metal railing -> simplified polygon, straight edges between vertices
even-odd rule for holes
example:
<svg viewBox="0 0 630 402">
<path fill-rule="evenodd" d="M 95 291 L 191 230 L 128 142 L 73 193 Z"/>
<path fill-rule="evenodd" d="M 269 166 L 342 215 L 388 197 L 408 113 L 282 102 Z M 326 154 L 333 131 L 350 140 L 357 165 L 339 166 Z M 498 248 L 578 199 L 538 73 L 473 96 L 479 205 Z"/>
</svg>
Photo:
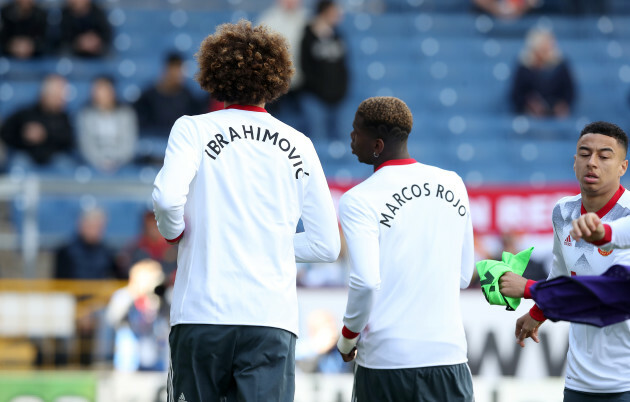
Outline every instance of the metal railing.
<svg viewBox="0 0 630 402">
<path fill-rule="evenodd" d="M 19 223 L 21 227 L 13 233 L 6 233 L 0 234 L 0 249 L 9 250 L 19 250 L 23 261 L 23 273 L 25 278 L 35 278 L 37 259 L 40 248 L 40 235 L 38 217 L 38 209 L 42 197 L 53 195 L 72 196 L 80 197 L 87 196 L 92 196 L 96 198 L 104 196 L 113 197 L 119 197 L 125 200 L 149 201 L 151 196 L 152 184 L 138 180 L 122 179 L 101 179 L 85 182 L 78 182 L 73 179 L 42 178 L 34 175 L 29 175 L 20 180 L 9 177 L 0 177 L 0 201 L 10 202 L 17 202 L 23 213 Z"/>
</svg>

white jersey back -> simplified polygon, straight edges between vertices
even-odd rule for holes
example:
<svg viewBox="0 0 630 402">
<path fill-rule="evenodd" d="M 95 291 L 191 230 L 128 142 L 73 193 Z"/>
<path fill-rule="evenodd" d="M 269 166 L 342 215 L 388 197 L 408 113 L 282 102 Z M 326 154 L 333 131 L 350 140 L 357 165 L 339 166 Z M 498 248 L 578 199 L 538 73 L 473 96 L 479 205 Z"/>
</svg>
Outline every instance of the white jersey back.
<svg viewBox="0 0 630 402">
<path fill-rule="evenodd" d="M 583 324 L 571 323 L 569 334 L 569 350 L 567 356 L 566 387 L 575 391 L 609 393 L 630 391 L 630 320 L 602 328 Z M 615 249 L 607 251 L 582 240 L 577 242 L 571 238 L 569 233 L 572 227 L 572 221 L 580 216 L 583 211 L 581 195 L 561 199 L 556 205 L 553 211 L 554 238 L 553 263 L 549 278 L 573 275 L 601 275 L 611 266 L 618 263 L 630 264 L 630 250 Z M 621 187 L 615 198 L 598 213 L 604 223 L 608 223 L 630 214 L 630 194 Z"/>
<path fill-rule="evenodd" d="M 467 287 L 474 269 L 472 228 L 467 191 L 461 179 L 457 174 L 410 160 L 408 164 L 384 165 L 366 180 L 343 195 L 340 204 L 340 216 L 352 263 L 349 298 L 344 323 L 349 330 L 362 333 L 358 343 L 357 363 L 365 367 L 379 369 L 392 369 L 457 364 L 467 362 L 467 347 L 460 309 L 459 298 L 460 287 Z M 360 289 L 374 289 L 367 298 Z"/>
<path fill-rule="evenodd" d="M 154 198 L 159 229 L 166 238 L 174 238 L 184 231 L 179 247 L 178 266 L 171 311 L 171 324 L 195 323 L 271 326 L 297 333 L 296 261 L 335 261 L 339 248 L 339 233 L 333 204 L 322 168 L 311 141 L 302 134 L 262 110 L 257 111 L 230 109 L 197 116 L 184 116 L 175 123 L 170 136 L 164 166 L 155 181 Z M 296 226 L 301 216 L 307 233 L 295 236 Z"/>
</svg>

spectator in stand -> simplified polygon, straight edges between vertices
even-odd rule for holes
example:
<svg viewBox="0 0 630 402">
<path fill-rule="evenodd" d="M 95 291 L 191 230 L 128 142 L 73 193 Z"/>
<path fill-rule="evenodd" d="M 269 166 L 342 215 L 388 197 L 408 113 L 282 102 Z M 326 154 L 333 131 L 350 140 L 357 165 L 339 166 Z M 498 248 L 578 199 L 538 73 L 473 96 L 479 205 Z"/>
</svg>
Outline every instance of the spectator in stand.
<svg viewBox="0 0 630 402">
<path fill-rule="evenodd" d="M 117 102 L 113 79 L 102 76 L 95 79 L 92 84 L 91 95 L 91 103 L 78 112 L 77 119 L 78 143 L 82 158 L 95 168 L 105 172 L 113 172 L 133 160 L 138 134 L 138 125 L 135 111 L 129 106 Z"/>
<path fill-rule="evenodd" d="M 62 49 L 69 50 L 75 55 L 83 57 L 99 57 L 104 55 L 109 49 L 112 37 L 112 29 L 105 13 L 101 7 L 89 0 L 66 0 L 66 6 L 62 9 L 61 32 Z"/>
<path fill-rule="evenodd" d="M 145 259 L 133 265 L 130 272 L 128 285 L 114 293 L 107 307 L 105 317 L 108 324 L 115 328 L 114 369 L 121 371 L 156 370 L 162 371 L 168 369 L 168 336 L 169 332 L 168 313 L 168 304 L 165 299 L 163 289 L 164 275 L 159 262 L 149 259 Z"/>
<path fill-rule="evenodd" d="M 303 114 L 299 101 L 301 88 L 303 84 L 303 75 L 300 64 L 300 46 L 305 27 L 308 21 L 308 13 L 301 0 L 276 0 L 275 4 L 262 13 L 259 20 L 259 24 L 263 24 L 281 34 L 287 39 L 291 56 L 291 60 L 295 69 L 295 73 L 292 78 L 289 92 L 267 106 L 267 111 L 280 120 L 292 126 L 300 131 L 304 131 Z"/>
<path fill-rule="evenodd" d="M 511 94 L 512 102 L 514 109 L 517 113 L 523 113 L 535 117 L 554 117 L 561 118 L 570 115 L 575 95 L 574 83 L 568 62 L 564 59 L 556 44 L 555 37 L 551 31 L 539 28 L 534 28 L 527 34 L 525 46 L 521 54 L 518 66 L 514 76 Z"/>
<path fill-rule="evenodd" d="M 119 277 L 113 251 L 103 242 L 103 236 L 106 220 L 105 212 L 100 209 L 95 208 L 84 211 L 79 221 L 77 236 L 67 244 L 61 247 L 56 254 L 55 278 L 60 279 L 105 279 Z"/>
<path fill-rule="evenodd" d="M 140 236 L 131 247 L 123 251 L 119 256 L 119 266 L 126 268 L 131 266 L 139 261 L 149 258 L 160 262 L 164 270 L 164 273 L 168 275 L 173 274 L 177 266 L 177 248 L 169 244 L 159 232 L 153 211 L 148 211 L 143 215 L 142 232 Z"/>
<path fill-rule="evenodd" d="M 204 113 L 208 103 L 206 99 L 202 101 L 194 97 L 192 93 L 185 85 L 185 79 L 183 71 L 183 65 L 184 59 L 178 53 L 171 53 L 166 58 L 163 75 L 160 80 L 142 93 L 135 105 L 143 134 L 148 134 L 152 136 L 167 137 L 175 121 L 183 115 L 192 115 Z"/>
<path fill-rule="evenodd" d="M 613 11 L 609 6 L 610 0 L 600 0 L 596 1 L 588 0 L 561 0 L 561 7 L 560 11 L 565 14 L 571 14 L 575 16 L 591 15 L 596 16 L 606 15 Z"/>
<path fill-rule="evenodd" d="M 42 55 L 46 49 L 47 15 L 45 11 L 35 3 L 35 0 L 15 0 L 3 6 L 0 10 L 0 44 L 2 53 L 18 59 L 28 59 L 33 57 Z"/>
<path fill-rule="evenodd" d="M 49 165 L 64 154 L 69 153 L 73 147 L 73 132 L 68 115 L 65 111 L 66 104 L 67 82 L 63 77 L 56 75 L 50 75 L 43 80 L 39 102 L 18 111 L 8 118 L 0 131 L 0 136 L 10 150 L 22 152 L 28 156 L 26 163 L 34 162 L 39 165 Z"/>
<path fill-rule="evenodd" d="M 532 9 L 537 7 L 541 4 L 539 0 L 473 0 L 473 4 L 477 7 L 476 8 L 495 17 L 503 19 L 515 19 L 520 17 Z"/>
<path fill-rule="evenodd" d="M 304 92 L 302 96 L 302 102 L 307 125 L 305 133 L 312 138 L 325 139 L 340 139 L 339 118 L 339 104 L 346 96 L 348 84 L 348 72 L 346 63 L 347 55 L 347 47 L 337 28 L 342 18 L 342 10 L 335 2 L 328 0 L 318 1 L 316 15 L 306 27 L 301 44 L 301 63 L 304 79 Z"/>
<path fill-rule="evenodd" d="M 296 365 L 302 372 L 313 373 L 324 373 L 328 374 L 351 373 L 354 365 L 345 363 L 339 354 L 336 347 L 339 331 L 337 324 L 337 320 L 331 311 L 324 309 L 320 309 L 309 312 L 306 318 L 306 325 L 307 329 L 305 334 L 299 338 L 296 344 Z"/>
</svg>

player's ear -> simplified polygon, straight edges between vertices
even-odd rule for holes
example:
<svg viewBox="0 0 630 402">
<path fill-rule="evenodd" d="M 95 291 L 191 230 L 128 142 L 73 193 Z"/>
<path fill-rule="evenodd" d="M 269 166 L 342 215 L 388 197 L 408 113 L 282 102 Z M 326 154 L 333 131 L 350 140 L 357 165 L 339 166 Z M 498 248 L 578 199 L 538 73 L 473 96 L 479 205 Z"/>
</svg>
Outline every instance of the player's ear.
<svg viewBox="0 0 630 402">
<path fill-rule="evenodd" d="M 620 177 L 624 175 L 626 173 L 628 165 L 628 161 L 626 158 L 620 165 Z"/>
<path fill-rule="evenodd" d="M 573 169 L 575 173 L 576 168 L 577 154 L 574 154 L 574 160 Z"/>
<path fill-rule="evenodd" d="M 383 139 L 379 138 L 377 138 L 374 143 L 374 152 L 379 155 L 382 154 L 385 147 L 385 145 Z"/>
</svg>

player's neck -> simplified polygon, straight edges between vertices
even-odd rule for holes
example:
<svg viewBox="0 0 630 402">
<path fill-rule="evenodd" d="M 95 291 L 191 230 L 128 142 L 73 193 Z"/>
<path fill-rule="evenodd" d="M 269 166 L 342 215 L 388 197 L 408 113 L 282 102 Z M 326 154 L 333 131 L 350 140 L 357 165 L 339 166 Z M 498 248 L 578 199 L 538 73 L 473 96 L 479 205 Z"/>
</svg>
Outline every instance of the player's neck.
<svg viewBox="0 0 630 402">
<path fill-rule="evenodd" d="M 619 189 L 620 183 L 618 183 L 615 187 L 610 189 L 605 192 L 598 194 L 590 194 L 586 192 L 582 191 L 582 204 L 587 212 L 597 212 L 603 208 L 613 197 Z"/>
<path fill-rule="evenodd" d="M 226 102 L 228 101 L 224 102 L 224 108 L 226 108 L 232 105 L 238 105 L 241 103 L 235 102 Z M 253 106 L 263 108 L 265 107 L 265 103 L 263 102 L 264 103 L 249 105 L 242 105 L 245 106 Z"/>
<path fill-rule="evenodd" d="M 375 171 L 383 164 L 392 160 L 407 159 L 411 158 L 406 148 L 397 152 L 389 154 L 382 154 L 374 164 L 374 171 Z"/>
</svg>

